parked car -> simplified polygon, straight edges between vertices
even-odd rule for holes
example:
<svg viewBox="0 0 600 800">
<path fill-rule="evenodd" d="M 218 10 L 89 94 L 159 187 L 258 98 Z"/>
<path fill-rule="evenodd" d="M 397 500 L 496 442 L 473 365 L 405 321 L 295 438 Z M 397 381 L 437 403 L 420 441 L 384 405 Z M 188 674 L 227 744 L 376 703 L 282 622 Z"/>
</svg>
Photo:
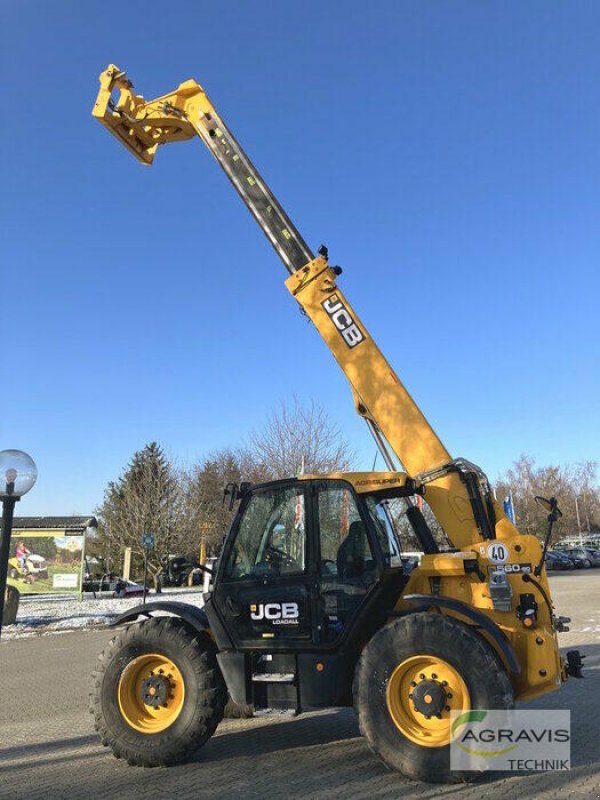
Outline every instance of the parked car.
<svg viewBox="0 0 600 800">
<path fill-rule="evenodd" d="M 592 568 L 592 562 L 586 550 L 582 547 L 576 547 L 557 551 L 569 558 L 574 564 L 575 568 L 579 569 L 584 568 Z"/>
<path fill-rule="evenodd" d="M 85 579 L 83 585 L 83 592 L 95 592 L 96 596 L 104 597 L 117 598 L 134 597 L 138 596 L 143 597 L 144 589 L 142 585 L 125 579 L 112 573 L 108 573 L 99 578 Z"/>
<path fill-rule="evenodd" d="M 568 556 L 571 558 L 575 557 L 581 559 L 583 562 L 583 568 L 591 568 L 593 565 L 593 561 L 588 550 L 583 547 L 575 547 L 569 549 Z"/>
<path fill-rule="evenodd" d="M 600 567 L 600 550 L 596 550 L 589 548 L 585 548 L 586 551 L 592 563 L 592 567 Z"/>
<path fill-rule="evenodd" d="M 562 553 L 557 551 L 550 551 L 547 553 L 546 564 L 546 569 L 550 571 L 553 570 L 557 571 L 570 570 L 576 568 L 572 560 Z"/>
<path fill-rule="evenodd" d="M 187 584 L 189 575 L 194 569 L 198 567 L 198 562 L 185 556 L 170 556 L 167 561 L 161 573 L 161 582 L 163 586 L 182 586 Z"/>
</svg>

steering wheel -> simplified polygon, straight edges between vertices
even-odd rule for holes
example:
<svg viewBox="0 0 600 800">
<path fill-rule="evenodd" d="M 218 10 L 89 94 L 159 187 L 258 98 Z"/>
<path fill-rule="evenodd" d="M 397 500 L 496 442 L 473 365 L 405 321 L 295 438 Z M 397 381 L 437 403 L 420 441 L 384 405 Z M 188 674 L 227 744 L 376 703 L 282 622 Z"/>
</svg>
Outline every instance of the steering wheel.
<svg viewBox="0 0 600 800">
<path fill-rule="evenodd" d="M 320 572 L 321 576 L 328 577 L 337 577 L 337 564 L 335 560 L 329 559 L 321 559 L 320 564 Z"/>
<path fill-rule="evenodd" d="M 297 561 L 284 551 L 272 545 L 269 545 L 265 548 L 266 554 L 273 553 L 277 555 L 279 560 L 284 564 L 291 566 L 297 566 Z"/>
</svg>

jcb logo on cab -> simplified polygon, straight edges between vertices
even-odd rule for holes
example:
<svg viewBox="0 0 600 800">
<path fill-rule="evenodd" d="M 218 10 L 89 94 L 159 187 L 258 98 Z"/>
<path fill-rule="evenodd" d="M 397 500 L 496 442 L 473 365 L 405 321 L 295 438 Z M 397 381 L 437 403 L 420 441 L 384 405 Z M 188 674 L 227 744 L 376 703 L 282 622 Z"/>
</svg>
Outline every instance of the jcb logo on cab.
<svg viewBox="0 0 600 800">
<path fill-rule="evenodd" d="M 252 621 L 270 621 L 274 624 L 298 624 L 299 610 L 298 603 L 294 602 L 288 602 L 278 603 L 274 602 L 272 603 L 259 603 L 250 605 L 250 616 Z"/>
</svg>

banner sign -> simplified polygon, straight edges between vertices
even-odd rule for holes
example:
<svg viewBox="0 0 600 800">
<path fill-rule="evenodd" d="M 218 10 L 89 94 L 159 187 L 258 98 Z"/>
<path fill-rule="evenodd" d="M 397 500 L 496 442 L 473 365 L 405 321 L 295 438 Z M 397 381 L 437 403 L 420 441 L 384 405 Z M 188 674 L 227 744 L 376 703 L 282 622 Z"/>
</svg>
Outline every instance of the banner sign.
<svg viewBox="0 0 600 800">
<path fill-rule="evenodd" d="M 14 530 L 11 537 L 8 568 L 8 583 L 16 587 L 21 594 L 72 593 L 79 593 L 81 588 L 82 558 L 85 537 L 81 534 L 72 535 L 56 530 L 28 530 L 20 532 Z"/>
<path fill-rule="evenodd" d="M 503 508 L 504 512 L 510 521 L 514 524 L 516 523 L 512 493 L 506 495 L 503 502 Z"/>
</svg>

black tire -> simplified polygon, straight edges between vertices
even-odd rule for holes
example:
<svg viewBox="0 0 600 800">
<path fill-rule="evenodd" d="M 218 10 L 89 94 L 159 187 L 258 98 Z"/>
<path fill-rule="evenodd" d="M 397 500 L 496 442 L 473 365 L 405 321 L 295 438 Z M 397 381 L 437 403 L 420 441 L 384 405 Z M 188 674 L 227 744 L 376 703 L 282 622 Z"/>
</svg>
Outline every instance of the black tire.
<svg viewBox="0 0 600 800">
<path fill-rule="evenodd" d="M 495 709 L 511 708 L 514 703 L 511 683 L 499 659 L 491 648 L 482 638 L 460 622 L 436 613 L 415 613 L 398 619 L 377 632 L 364 648 L 355 672 L 354 701 L 361 733 L 366 739 L 372 751 L 380 757 L 388 767 L 401 772 L 411 779 L 435 783 L 451 783 L 472 780 L 478 773 L 450 771 L 450 744 L 437 747 L 422 746 L 403 735 L 392 719 L 387 702 L 388 681 L 399 664 L 409 658 L 423 654 L 441 658 L 457 671 L 467 686 L 472 708 Z"/>
<path fill-rule="evenodd" d="M 90 697 L 90 711 L 94 716 L 96 729 L 103 745 L 110 747 L 117 758 L 125 758 L 130 765 L 151 767 L 171 765 L 183 761 L 209 740 L 222 718 L 227 695 L 225 685 L 216 660 L 216 648 L 209 636 L 202 636 L 187 627 L 182 620 L 171 617 L 161 617 L 130 625 L 114 637 L 99 657 L 93 676 L 93 685 Z M 163 732 L 143 733 L 130 726 L 120 710 L 118 699 L 119 681 L 127 665 L 140 655 L 159 653 L 172 661 L 180 672 L 185 690 L 183 705 L 176 719 Z"/>
</svg>

